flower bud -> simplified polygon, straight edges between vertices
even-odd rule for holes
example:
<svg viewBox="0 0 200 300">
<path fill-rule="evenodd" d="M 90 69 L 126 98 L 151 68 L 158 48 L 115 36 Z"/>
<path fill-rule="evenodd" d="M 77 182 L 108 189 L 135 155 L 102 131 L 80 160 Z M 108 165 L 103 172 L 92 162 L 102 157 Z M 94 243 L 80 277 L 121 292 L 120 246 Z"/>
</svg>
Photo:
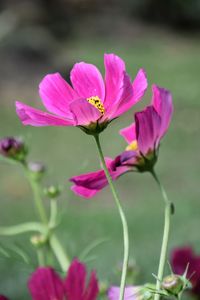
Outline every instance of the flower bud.
<svg viewBox="0 0 200 300">
<path fill-rule="evenodd" d="M 18 161 L 24 161 L 28 151 L 22 139 L 15 137 L 7 137 L 0 139 L 0 154 L 5 157 L 17 160 Z"/>
<path fill-rule="evenodd" d="M 45 236 L 41 235 L 37 234 L 39 235 L 35 235 L 30 238 L 30 241 L 32 244 L 33 245 L 36 247 L 40 247 L 46 244 L 47 241 Z"/>
<path fill-rule="evenodd" d="M 52 186 L 54 185 L 50 186 L 44 189 L 44 194 L 50 198 L 52 199 L 56 198 L 60 195 L 61 191 L 61 187 L 59 186 Z"/>
<path fill-rule="evenodd" d="M 184 282 L 181 276 L 174 274 L 173 274 L 164 278 L 162 284 L 162 288 L 171 294 L 175 296 L 179 294 L 184 288 Z"/>
<path fill-rule="evenodd" d="M 41 179 L 45 172 L 45 167 L 43 163 L 39 162 L 31 161 L 32 162 L 28 162 L 28 169 L 31 175 L 34 180 L 39 181 Z"/>
</svg>

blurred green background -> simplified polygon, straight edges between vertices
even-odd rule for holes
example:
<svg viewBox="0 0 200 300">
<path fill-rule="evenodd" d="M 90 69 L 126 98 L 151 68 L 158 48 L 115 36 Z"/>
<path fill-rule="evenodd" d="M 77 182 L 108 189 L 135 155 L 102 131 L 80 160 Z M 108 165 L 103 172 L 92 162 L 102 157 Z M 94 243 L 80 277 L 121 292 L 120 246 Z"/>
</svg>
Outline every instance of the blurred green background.
<svg viewBox="0 0 200 300">
<path fill-rule="evenodd" d="M 105 155 L 113 157 L 124 149 L 126 144 L 118 134 L 118 130 L 132 123 L 133 112 L 141 109 L 151 100 L 151 84 L 155 83 L 172 91 L 175 109 L 173 120 L 168 133 L 162 142 L 159 158 L 156 169 L 168 193 L 169 197 L 175 204 L 176 212 L 173 218 L 170 242 L 170 249 L 176 246 L 191 245 L 200 252 L 199 216 L 200 212 L 199 196 L 200 160 L 199 152 L 200 144 L 199 136 L 200 124 L 200 93 L 199 78 L 200 74 L 199 1 L 168 1 L 164 3 L 160 1 L 85 1 L 81 0 L 61 1 L 0 1 L 0 61 L 1 65 L 0 86 L 0 137 L 17 135 L 24 137 L 30 148 L 30 159 L 44 162 L 48 171 L 43 184 L 61 183 L 65 188 L 59 202 L 62 213 L 62 222 L 57 231 L 62 242 L 72 257 L 77 256 L 94 240 L 101 238 L 108 240 L 92 252 L 88 267 L 97 269 L 99 278 L 118 284 L 119 279 L 115 272 L 116 267 L 122 258 L 122 236 L 121 223 L 108 187 L 93 199 L 85 200 L 77 197 L 70 190 L 69 178 L 74 175 L 98 169 L 99 165 L 96 148 L 93 139 L 76 128 L 61 128 L 51 127 L 45 128 L 23 127 L 15 114 L 15 99 L 37 107 L 42 107 L 38 94 L 38 84 L 46 73 L 59 71 L 68 81 L 70 69 L 76 61 L 84 61 L 96 64 L 103 73 L 103 54 L 112 52 L 117 54 L 125 60 L 128 72 L 134 78 L 139 68 L 143 67 L 147 72 L 149 87 L 144 100 L 129 112 L 111 124 L 101 135 L 102 144 Z M 149 174 L 137 174 L 131 173 L 119 179 L 116 183 L 129 223 L 131 247 L 130 254 L 139 267 L 140 273 L 137 283 L 150 282 L 154 281 L 152 274 L 157 272 L 158 261 L 163 227 L 163 204 L 158 188 Z M 20 167 L 0 163 L 0 226 L 11 225 L 37 219 L 32 200 L 31 191 Z M 33 264 L 27 265 L 17 257 L 9 258 L 0 253 L 0 292 L 15 300 L 30 299 L 26 286 L 27 278 L 32 271 L 37 259 L 29 242 L 29 235 L 14 238 L 0 238 L 0 244 L 10 248 L 16 243 L 24 248 L 32 259 Z M 47 207 L 48 200 L 44 199 Z"/>
</svg>

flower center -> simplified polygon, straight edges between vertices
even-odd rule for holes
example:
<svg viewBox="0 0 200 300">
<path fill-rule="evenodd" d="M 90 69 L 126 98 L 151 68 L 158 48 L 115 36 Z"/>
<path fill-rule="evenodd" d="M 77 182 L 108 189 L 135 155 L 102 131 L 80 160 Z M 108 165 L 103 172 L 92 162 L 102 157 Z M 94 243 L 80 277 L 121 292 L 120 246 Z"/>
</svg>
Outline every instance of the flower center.
<svg viewBox="0 0 200 300">
<path fill-rule="evenodd" d="M 100 111 L 101 115 L 104 115 L 105 109 L 103 105 L 103 104 L 98 96 L 93 96 L 89 98 L 87 98 L 87 100 L 90 104 L 94 106 Z"/>
<path fill-rule="evenodd" d="M 138 149 L 138 145 L 137 140 L 135 140 L 129 144 L 126 148 L 126 151 L 136 151 Z"/>
</svg>

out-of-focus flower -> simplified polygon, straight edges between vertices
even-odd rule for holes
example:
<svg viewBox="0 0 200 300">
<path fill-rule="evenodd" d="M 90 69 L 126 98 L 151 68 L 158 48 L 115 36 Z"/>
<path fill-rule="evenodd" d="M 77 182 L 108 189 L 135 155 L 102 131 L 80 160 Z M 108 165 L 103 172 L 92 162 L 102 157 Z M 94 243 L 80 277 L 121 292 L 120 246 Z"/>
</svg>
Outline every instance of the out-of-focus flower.
<svg viewBox="0 0 200 300">
<path fill-rule="evenodd" d="M 27 149 L 22 139 L 17 137 L 5 137 L 1 139 L 0 140 L 0 154 L 5 157 L 14 159 L 20 161 L 24 161 L 25 158 L 27 153 Z"/>
<path fill-rule="evenodd" d="M 200 255 L 196 255 L 193 250 L 192 247 L 187 246 L 185 247 L 175 248 L 171 253 L 171 263 L 172 269 L 175 274 L 183 275 L 186 269 L 187 269 L 187 273 L 186 275 L 187 279 L 191 282 L 192 286 L 192 292 L 199 300 L 200 298 Z"/>
<path fill-rule="evenodd" d="M 120 130 L 120 133 L 125 139 L 128 144 L 125 151 L 120 154 L 113 161 L 110 157 L 106 159 L 106 164 L 111 176 L 113 180 L 115 180 L 124 173 L 135 170 L 142 172 L 147 171 L 152 171 L 157 159 L 160 141 L 166 132 L 169 126 L 173 112 L 172 97 L 169 91 L 166 90 L 155 85 L 153 85 L 153 91 L 152 104 L 142 111 L 135 114 L 135 123 L 133 123 L 128 127 Z M 105 174 L 103 170 L 72 177 L 70 181 L 74 183 L 72 190 L 77 194 L 84 197 L 89 198 L 93 196 L 108 184 Z"/>
<path fill-rule="evenodd" d="M 126 71 L 125 64 L 121 58 L 113 54 L 105 54 L 104 58 L 105 70 L 105 82 L 96 66 L 82 62 L 75 64 L 70 75 L 72 87 L 63 79 L 59 73 L 51 74 L 44 77 L 39 87 L 39 92 L 43 103 L 45 107 L 50 113 L 45 112 L 35 109 L 20 102 L 16 102 L 16 110 L 19 117 L 24 125 L 41 126 L 78 126 L 89 134 L 96 134 L 104 130 L 110 121 L 118 117 L 129 109 L 142 98 L 147 87 L 147 80 L 144 70 L 140 69 L 135 79 L 132 84 Z"/>
<path fill-rule="evenodd" d="M 10 300 L 8 298 L 3 295 L 0 295 L 0 300 Z"/>
<path fill-rule="evenodd" d="M 31 276 L 28 283 L 28 286 L 33 300 L 48 300 L 52 299 L 61 300 L 67 299 L 68 300 L 93 300 L 97 299 L 98 291 L 98 284 L 95 272 L 93 271 L 90 276 L 88 283 L 86 285 L 87 275 L 85 264 L 81 263 L 76 259 L 74 259 L 69 268 L 66 278 L 62 279 L 52 268 L 48 267 L 41 267 L 36 270 Z"/>
<path fill-rule="evenodd" d="M 156 287 L 155 286 L 151 284 L 146 284 L 142 286 L 127 286 L 125 289 L 124 296 L 124 300 L 153 300 L 153 298 L 154 294 L 150 291 L 152 290 Z M 120 288 L 116 286 L 111 286 L 108 291 L 108 299 L 111 300 L 118 300 L 119 298 L 120 292 Z"/>
</svg>

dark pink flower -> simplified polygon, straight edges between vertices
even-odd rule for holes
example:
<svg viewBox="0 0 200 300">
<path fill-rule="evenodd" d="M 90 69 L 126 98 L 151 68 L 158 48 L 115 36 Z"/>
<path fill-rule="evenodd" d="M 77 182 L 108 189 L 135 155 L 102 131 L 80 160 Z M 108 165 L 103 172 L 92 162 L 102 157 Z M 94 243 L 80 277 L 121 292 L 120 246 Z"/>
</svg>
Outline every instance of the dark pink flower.
<svg viewBox="0 0 200 300">
<path fill-rule="evenodd" d="M 128 144 L 125 151 L 119 155 L 113 160 L 107 157 L 106 164 L 113 180 L 117 179 L 121 175 L 129 171 L 137 170 L 141 172 L 147 171 L 151 171 L 156 163 L 160 141 L 168 129 L 171 119 L 173 110 L 172 99 L 170 92 L 153 84 L 153 96 L 151 105 L 146 108 L 142 111 L 135 114 L 135 122 L 128 127 L 121 130 L 120 133 L 125 139 Z M 75 193 L 84 197 L 89 198 L 93 196 L 108 184 L 105 174 L 103 170 L 100 170 L 95 172 L 80 175 L 71 178 L 70 181 L 74 183 L 72 189 Z"/>
<path fill-rule="evenodd" d="M 19 161 L 23 161 L 24 160 L 27 153 L 27 149 L 22 139 L 17 137 L 5 137 L 1 139 L 0 140 L 0 155 L 4 156 L 5 157 L 14 159 Z"/>
<path fill-rule="evenodd" d="M 187 275 L 187 279 L 189 279 L 192 285 L 192 293 L 195 294 L 200 300 L 200 255 L 196 255 L 193 250 L 192 247 L 187 246 L 185 247 L 175 248 L 171 253 L 171 263 L 172 269 L 174 273 L 179 275 L 183 275 L 187 267 L 188 267 Z"/>
<path fill-rule="evenodd" d="M 0 300 L 10 300 L 8 298 L 3 295 L 0 295 Z"/>
<path fill-rule="evenodd" d="M 74 259 L 69 268 L 66 278 L 62 279 L 52 268 L 48 267 L 41 267 L 36 270 L 31 276 L 28 283 L 28 286 L 33 300 L 76 300 L 93 300 L 97 299 L 98 291 L 98 284 L 95 272 L 93 271 L 90 276 L 88 283 L 86 282 L 87 278 L 87 274 L 86 269 L 84 264 L 80 262 L 76 259 Z"/>
<path fill-rule="evenodd" d="M 78 126 L 89 134 L 99 133 L 106 127 L 111 120 L 118 117 L 129 109 L 142 98 L 147 87 L 147 79 L 144 71 L 141 68 L 132 84 L 126 72 L 125 64 L 121 58 L 113 54 L 105 54 L 104 58 L 105 70 L 105 81 L 96 66 L 82 62 L 75 64 L 70 75 L 72 87 L 63 79 L 59 73 L 46 75 L 40 84 L 39 89 L 40 96 L 45 107 L 50 113 L 40 111 L 24 104 L 20 102 L 16 102 L 16 109 L 19 117 L 24 125 L 41 126 Z"/>
</svg>

